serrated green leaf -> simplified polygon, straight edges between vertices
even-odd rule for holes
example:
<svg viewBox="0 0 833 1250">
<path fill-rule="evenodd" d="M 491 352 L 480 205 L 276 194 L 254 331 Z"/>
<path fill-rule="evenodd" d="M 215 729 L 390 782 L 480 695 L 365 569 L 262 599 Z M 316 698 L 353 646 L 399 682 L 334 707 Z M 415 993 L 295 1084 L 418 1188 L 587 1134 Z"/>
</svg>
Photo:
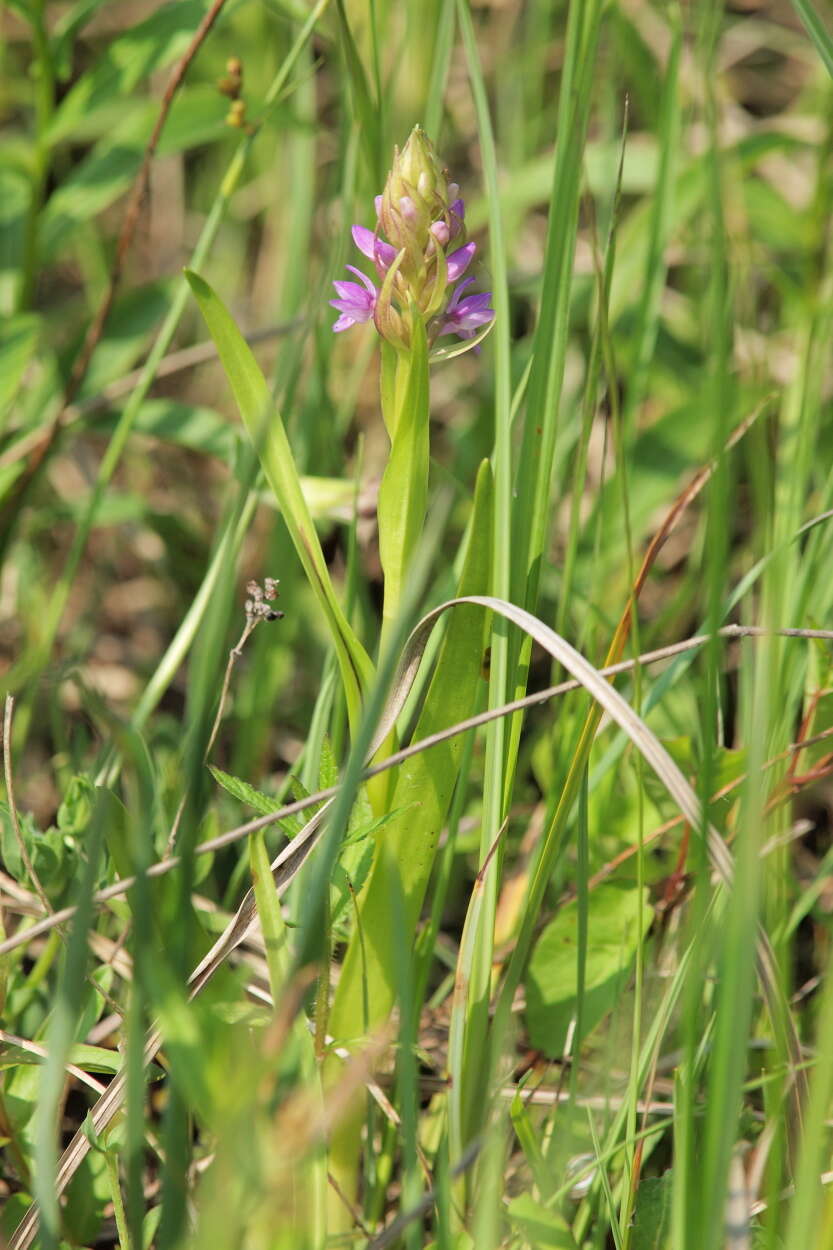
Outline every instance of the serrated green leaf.
<svg viewBox="0 0 833 1250">
<path fill-rule="evenodd" d="M 366 795 L 358 815 L 366 817 L 356 821 L 358 802 L 351 817 L 350 831 L 342 844 L 342 849 L 334 871 L 331 893 L 331 925 L 341 918 L 351 894 L 356 897 L 364 886 L 373 863 L 374 845 L 374 835 L 387 825 L 401 817 L 408 808 L 396 808 L 374 819 Z M 410 809 L 417 807 L 417 803 L 411 803 Z"/>
<path fill-rule="evenodd" d="M 227 773 L 213 765 L 209 765 L 209 770 L 214 778 L 223 789 L 233 797 L 253 808 L 259 815 L 269 815 L 278 810 L 283 805 L 281 801 L 258 790 L 249 783 Z M 288 839 L 294 837 L 301 826 L 296 818 L 288 817 L 275 822 Z"/>
</svg>

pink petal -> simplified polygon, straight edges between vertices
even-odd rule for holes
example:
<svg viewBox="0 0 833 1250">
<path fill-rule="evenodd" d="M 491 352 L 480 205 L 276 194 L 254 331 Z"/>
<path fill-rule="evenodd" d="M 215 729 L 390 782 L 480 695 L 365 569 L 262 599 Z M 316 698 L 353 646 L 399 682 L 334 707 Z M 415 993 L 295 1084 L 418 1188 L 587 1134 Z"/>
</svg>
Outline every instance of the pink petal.
<svg viewBox="0 0 833 1250">
<path fill-rule="evenodd" d="M 448 276 L 448 282 L 456 282 L 466 270 L 476 252 L 476 245 L 473 241 L 458 249 L 447 258 Z"/>
<path fill-rule="evenodd" d="M 469 277 L 464 280 L 456 287 L 448 304 L 446 310 L 446 315 L 452 312 L 456 309 L 463 291 L 469 287 L 475 281 L 474 277 Z"/>
<path fill-rule="evenodd" d="M 356 324 L 355 320 L 347 314 L 343 313 L 334 324 L 332 328 L 333 332 L 338 333 L 347 329 Z"/>
<path fill-rule="evenodd" d="M 396 258 L 397 253 L 395 247 L 377 237 L 375 247 L 375 261 L 386 270 Z"/>
<path fill-rule="evenodd" d="M 369 292 L 375 299 L 378 295 L 378 290 L 372 281 L 361 271 L 351 265 L 347 265 L 346 268 L 357 276 Z"/>
<path fill-rule="evenodd" d="M 371 260 L 374 259 L 374 248 L 376 240 L 374 232 L 360 225 L 354 225 L 351 232 L 354 242 L 360 251 Z"/>
<path fill-rule="evenodd" d="M 334 281 L 334 285 L 336 292 L 341 299 L 362 304 L 366 303 L 368 299 L 368 293 L 356 283 L 345 281 Z"/>
</svg>

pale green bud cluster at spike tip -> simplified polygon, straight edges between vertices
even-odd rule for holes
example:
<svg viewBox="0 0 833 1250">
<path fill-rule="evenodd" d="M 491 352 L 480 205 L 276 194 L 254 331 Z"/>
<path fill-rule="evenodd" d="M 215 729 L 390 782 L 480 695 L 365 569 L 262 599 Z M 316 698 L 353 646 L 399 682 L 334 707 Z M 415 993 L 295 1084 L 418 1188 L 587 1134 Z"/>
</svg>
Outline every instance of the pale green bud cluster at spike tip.
<svg viewBox="0 0 833 1250">
<path fill-rule="evenodd" d="M 400 350 L 409 348 L 413 316 L 419 316 L 424 321 L 429 346 L 442 336 L 452 334 L 462 339 L 472 339 L 494 319 L 490 293 L 463 295 L 476 279 L 463 276 L 475 254 L 476 244 L 466 242 L 465 207 L 456 184 L 448 181 L 447 171 L 440 165 L 429 138 L 417 125 L 402 150 L 395 148 L 393 164 L 383 193 L 375 199 L 377 219 L 375 230 L 356 224 L 351 231 L 356 246 L 374 264 L 377 282 L 350 264 L 348 268 L 361 282 L 334 281 L 338 298 L 329 302 L 341 313 L 333 327 L 336 333 L 372 319 L 380 335 Z"/>
</svg>

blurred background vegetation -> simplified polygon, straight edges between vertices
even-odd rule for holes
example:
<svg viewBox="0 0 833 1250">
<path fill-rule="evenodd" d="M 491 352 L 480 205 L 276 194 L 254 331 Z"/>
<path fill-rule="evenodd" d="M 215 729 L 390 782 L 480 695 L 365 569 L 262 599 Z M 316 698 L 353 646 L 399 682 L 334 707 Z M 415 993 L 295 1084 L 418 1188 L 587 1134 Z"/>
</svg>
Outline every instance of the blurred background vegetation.
<svg viewBox="0 0 833 1250">
<path fill-rule="evenodd" d="M 393 147 L 423 123 L 464 194 L 481 290 L 490 288 L 490 245 L 507 262 L 514 447 L 520 446 L 529 373 L 563 348 L 563 372 L 546 404 L 559 410 L 537 613 L 601 666 L 649 539 L 698 471 L 739 435 L 703 493 L 682 512 L 640 595 L 634 654 L 726 622 L 823 628 L 830 624 L 832 327 L 833 28 L 822 4 L 783 0 L 612 0 L 605 4 L 573 101 L 561 93 L 570 8 L 565 0 L 477 0 L 469 6 L 495 135 L 501 236 L 490 241 L 483 136 L 455 5 L 442 0 L 134 2 L 7 0 L 0 19 L 0 666 L 15 703 L 9 758 L 23 836 L 45 898 L 33 887 L 5 797 L 1 883 L 6 935 L 77 898 L 98 787 L 113 794 L 100 886 L 166 854 L 187 779 L 186 841 L 193 846 L 293 792 L 329 783 L 346 752 L 347 728 L 325 627 L 270 494 L 260 479 L 223 373 L 180 272 L 192 265 L 219 291 L 272 382 L 332 575 L 367 650 L 376 649 L 381 593 L 374 501 L 388 449 L 378 407 L 378 359 L 372 327 L 332 336 L 331 282 L 355 256 L 349 225 L 371 225 Z M 601 1184 L 563 1197 L 596 1145 L 582 1110 L 560 1136 L 552 1112 L 564 1088 L 591 1098 L 620 1097 L 631 1091 L 633 1028 L 650 1020 L 690 925 L 706 916 L 707 869 L 689 857 L 688 829 L 619 733 L 608 732 L 594 757 L 587 796 L 549 886 L 513 1052 L 514 1078 L 529 1070 L 552 1096 L 535 1122 L 515 1103 L 502 1187 L 490 1195 L 495 1221 L 473 1244 L 521 1246 L 719 1244 L 669 1241 L 670 1197 L 645 1185 L 636 1216 Z M 811 1039 L 831 935 L 831 757 L 824 737 L 798 754 L 789 744 L 831 729 L 829 645 L 802 641 L 774 645 L 757 667 L 755 644 L 733 642 L 622 687 L 704 798 L 725 790 L 711 816 L 733 838 L 751 821 L 766 856 L 759 900 L 803 1039 Z M 432 370 L 432 491 L 447 512 L 419 607 L 450 597 L 478 464 L 494 450 L 495 343 Z M 60 942 L 49 937 L 13 953 L 4 973 L 2 1229 L 7 1236 L 30 1203 L 39 1069 L 19 1039 L 44 1042 L 54 1001 Z M 445 1073 L 449 991 L 477 865 L 485 744 L 476 737 L 459 787 L 418 1037 L 422 1078 L 420 1147 L 433 1162 L 441 1136 L 432 1083 Z M 563 787 L 587 705 L 577 697 L 529 712 L 514 768 L 495 936 L 500 960 L 512 944 L 536 847 Z M 231 974 L 197 1019 L 201 1044 L 172 1040 L 173 1065 L 204 1055 L 204 1088 L 181 1086 L 195 1116 L 191 1186 L 224 1133 L 242 1150 L 246 1106 L 266 1104 L 246 1078 L 236 1121 L 224 1076 L 245 1051 L 232 1028 L 248 1009 Z M 250 883 L 248 850 L 235 846 L 195 859 L 183 885 L 168 875 L 153 886 L 155 940 L 181 975 L 197 960 Z M 97 920 L 98 947 L 72 1036 L 112 1055 L 130 980 L 134 919 L 122 903 Z M 760 1246 L 833 1245 L 833 1205 L 804 1215 L 800 1243 L 781 1200 L 787 1147 L 782 1141 L 746 1168 Z M 589 914 L 591 975 L 579 1076 L 560 1067 L 577 996 L 557 952 L 575 940 L 575 889 L 605 875 Z M 70 1189 L 63 1234 L 72 1245 L 115 1239 L 112 1173 L 92 1155 Z M 243 630 L 247 581 L 279 577 L 282 620 L 257 627 L 234 667 L 211 763 L 260 793 L 218 782 L 202 765 L 231 648 Z M 755 1149 L 783 1117 L 783 1102 L 768 1101 L 765 1027 L 750 1023 L 743 1109 L 721 1132 Z M 677 1050 L 719 1031 L 709 990 L 656 1062 L 649 1093 L 669 1112 Z M 401 1205 L 396 1169 L 388 1188 L 377 1178 L 355 1239 L 363 1245 Z M 539 319 L 551 280 L 547 230 L 565 235 L 556 333 L 544 342 Z M 642 888 L 650 900 L 641 1002 L 628 979 Z M 572 157 L 554 149 L 561 109 L 588 116 Z M 71 1075 L 62 1102 L 66 1134 L 81 1124 L 89 1099 Z M 676 1151 L 668 1118 L 646 1173 L 659 1187 Z M 440 1206 L 413 1244 L 455 1245 Z M 610 1165 L 636 1194 L 635 1120 L 628 1149 Z M 267 984 L 261 939 L 247 945 L 243 976 Z M 317 1245 L 316 1240 L 278 1241 L 254 1220 L 245 1245 Z M 231 1244 L 240 1227 L 219 1218 L 200 1244 Z M 145 1175 L 148 1211 L 158 1207 L 158 1159 Z M 536 653 L 529 687 L 559 679 Z M 147 1111 L 151 1139 L 166 1096 L 155 1091 Z M 158 1243 L 179 1244 L 175 1217 Z M 556 158 L 571 186 L 552 184 Z"/>
</svg>

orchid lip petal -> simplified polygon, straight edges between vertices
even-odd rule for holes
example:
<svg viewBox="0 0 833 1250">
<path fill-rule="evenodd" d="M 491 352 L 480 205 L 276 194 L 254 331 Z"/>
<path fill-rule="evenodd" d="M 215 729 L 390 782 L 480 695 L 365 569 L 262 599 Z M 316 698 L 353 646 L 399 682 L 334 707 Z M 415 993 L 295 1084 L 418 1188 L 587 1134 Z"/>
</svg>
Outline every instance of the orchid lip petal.
<svg viewBox="0 0 833 1250">
<path fill-rule="evenodd" d="M 334 323 L 332 328 L 333 332 L 338 333 L 350 328 L 356 323 L 355 319 L 350 316 L 346 313 L 343 313 Z"/>
<path fill-rule="evenodd" d="M 378 296 L 378 290 L 368 276 L 354 266 L 345 267 L 360 279 L 360 284 L 352 281 L 334 280 L 333 285 L 339 298 L 329 300 L 330 305 L 338 310 L 340 315 L 332 327 L 334 332 L 339 333 L 355 324 L 366 322 L 373 316 Z M 361 234 L 362 228 L 358 226 L 359 236 L 364 241 Z"/>
</svg>

